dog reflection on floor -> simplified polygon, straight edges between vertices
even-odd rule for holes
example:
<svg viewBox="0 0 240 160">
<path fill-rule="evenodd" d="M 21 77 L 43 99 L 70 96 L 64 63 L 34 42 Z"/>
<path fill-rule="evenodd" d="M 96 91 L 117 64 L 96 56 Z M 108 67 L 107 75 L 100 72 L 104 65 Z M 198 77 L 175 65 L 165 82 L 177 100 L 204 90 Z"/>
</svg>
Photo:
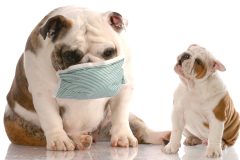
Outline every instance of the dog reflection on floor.
<svg viewBox="0 0 240 160">
<path fill-rule="evenodd" d="M 178 154 L 174 154 L 168 155 L 161 152 L 161 145 L 140 145 L 136 148 L 114 148 L 109 146 L 108 142 L 101 142 L 93 144 L 91 150 L 75 151 L 60 152 L 58 151 L 48 151 L 43 147 L 33 147 L 25 146 L 10 144 L 6 155 L 5 160 L 17 160 L 21 159 L 26 160 L 32 160 L 33 158 L 37 159 L 56 160 L 71 160 L 75 159 L 92 160 L 106 159 L 113 160 L 130 160 L 138 159 L 161 160 L 191 160 L 196 159 L 200 160 L 204 160 L 208 159 L 204 155 L 206 147 L 203 145 L 199 145 L 191 147 L 187 146 L 180 148 L 180 152 Z M 238 160 L 239 158 L 234 146 L 224 150 L 221 160 Z"/>
<path fill-rule="evenodd" d="M 57 151 L 48 151 L 43 147 L 34 147 L 24 146 L 12 144 L 9 145 L 5 160 L 17 160 L 21 159 L 26 160 L 31 160 L 34 158 L 38 159 L 55 160 L 68 160 L 79 159 L 88 160 L 107 159 L 111 159 L 118 160 L 116 159 L 132 160 L 136 157 L 138 152 L 138 148 L 116 148 L 110 147 L 108 143 L 106 142 L 101 143 L 101 142 L 93 146 L 90 150 L 74 151 L 61 152 Z"/>
</svg>

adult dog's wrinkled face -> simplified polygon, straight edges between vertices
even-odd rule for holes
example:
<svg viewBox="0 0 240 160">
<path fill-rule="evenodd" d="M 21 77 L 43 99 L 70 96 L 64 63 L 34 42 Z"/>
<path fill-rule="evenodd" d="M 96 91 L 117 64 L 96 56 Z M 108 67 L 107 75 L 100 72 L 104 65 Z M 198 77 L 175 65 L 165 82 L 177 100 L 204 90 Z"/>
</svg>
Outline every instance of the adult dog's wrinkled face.
<svg viewBox="0 0 240 160">
<path fill-rule="evenodd" d="M 79 12 L 74 10 L 75 11 L 70 11 L 63 15 L 57 15 L 47 20 L 40 30 L 43 39 L 49 38 L 54 45 L 54 48 L 51 55 L 52 65 L 56 71 L 65 69 L 70 66 L 82 63 L 97 62 L 111 59 L 117 56 L 122 54 L 124 48 L 121 43 L 122 43 L 118 34 L 123 30 L 126 25 L 125 21 L 119 13 L 113 12 L 109 12 L 101 14 L 93 12 L 83 11 Z"/>
<path fill-rule="evenodd" d="M 225 67 L 219 61 L 215 60 L 211 54 L 204 48 L 198 45 L 194 44 L 189 47 L 185 52 L 179 55 L 177 59 L 177 63 L 174 68 L 175 72 L 179 75 L 182 80 L 194 80 L 194 81 L 207 79 L 206 78 L 217 70 L 221 71 L 225 71 Z"/>
</svg>

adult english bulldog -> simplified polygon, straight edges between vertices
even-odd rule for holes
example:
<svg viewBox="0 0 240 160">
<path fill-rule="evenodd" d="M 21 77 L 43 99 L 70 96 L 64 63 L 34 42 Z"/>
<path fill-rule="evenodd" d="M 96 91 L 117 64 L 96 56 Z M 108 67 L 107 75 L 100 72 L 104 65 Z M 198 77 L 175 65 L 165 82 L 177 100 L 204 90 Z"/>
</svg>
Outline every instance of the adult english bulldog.
<svg viewBox="0 0 240 160">
<path fill-rule="evenodd" d="M 229 93 L 228 92 L 224 84 L 218 75 L 217 71 L 225 71 L 224 65 L 213 57 L 209 51 L 198 45 L 191 45 L 185 52 L 178 56 L 176 65 L 174 69 L 179 76 L 182 82 L 175 91 L 174 98 L 174 108 L 172 114 L 172 132 L 169 144 L 162 150 L 167 153 L 176 153 L 180 146 L 180 142 L 182 134 L 186 136 L 185 145 L 195 145 L 203 143 L 208 145 L 207 146 L 206 156 L 212 158 L 221 156 L 222 150 L 225 146 L 232 146 L 237 139 L 239 133 L 240 123 L 239 115 L 235 109 Z"/>
<path fill-rule="evenodd" d="M 19 60 L 16 69 L 15 77 L 7 97 L 8 104 L 6 108 L 4 119 L 5 129 L 8 136 L 12 143 L 26 145 L 46 145 L 47 149 L 52 150 L 61 150 L 65 151 L 77 149 L 89 149 L 93 140 L 106 140 L 109 138 L 113 147 L 135 147 L 138 143 L 149 143 L 162 144 L 167 132 L 155 132 L 147 128 L 142 120 L 129 113 L 129 103 L 133 89 L 132 79 L 130 69 L 130 55 L 120 33 L 126 26 L 126 21 L 119 13 L 113 12 L 100 13 L 86 9 L 70 6 L 55 9 L 43 18 L 30 35 L 27 41 L 24 53 Z M 76 64 L 109 60 L 118 56 L 124 56 L 125 60 L 123 66 L 126 82 L 116 96 L 108 98 L 90 99 L 83 100 L 63 99 L 59 99 L 54 96 L 58 83 L 56 72 L 67 68 Z"/>
</svg>

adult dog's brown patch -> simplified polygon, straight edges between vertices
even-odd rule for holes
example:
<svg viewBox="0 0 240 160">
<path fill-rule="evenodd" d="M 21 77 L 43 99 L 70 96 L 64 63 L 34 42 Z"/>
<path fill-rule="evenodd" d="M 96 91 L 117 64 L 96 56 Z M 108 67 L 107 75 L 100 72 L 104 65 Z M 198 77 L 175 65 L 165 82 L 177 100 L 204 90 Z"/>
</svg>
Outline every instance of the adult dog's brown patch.
<svg viewBox="0 0 240 160">
<path fill-rule="evenodd" d="M 39 32 L 45 41 L 46 37 L 47 37 L 51 38 L 52 42 L 54 42 L 58 39 L 60 39 L 64 37 L 69 29 L 72 27 L 73 22 L 65 17 L 61 15 L 59 15 L 49 18 L 44 26 L 40 28 Z"/>
<path fill-rule="evenodd" d="M 35 113 L 35 109 L 33 103 L 32 96 L 28 89 L 28 84 L 25 73 L 23 64 L 24 62 L 24 56 L 22 55 L 18 62 L 16 69 L 15 76 L 10 90 L 7 96 L 7 100 L 10 107 L 13 109 L 16 102 L 26 109 L 30 111 L 34 111 Z"/>
<path fill-rule="evenodd" d="M 235 110 L 234 105 L 228 93 L 221 99 L 221 100 L 216 107 L 215 107 L 213 111 L 215 115 L 216 118 L 221 121 L 224 121 L 224 127 L 223 140 L 226 145 L 230 146 L 234 144 L 239 134 L 240 124 L 240 118 L 238 112 Z"/>
<path fill-rule="evenodd" d="M 30 50 L 32 53 L 37 54 L 37 49 L 42 47 L 42 44 L 39 36 L 40 34 L 40 30 L 43 25 L 49 18 L 52 14 L 53 13 L 57 11 L 62 8 L 58 8 L 52 11 L 41 20 L 34 29 L 31 33 L 29 37 L 28 38 L 27 42 L 25 46 L 25 51 L 26 51 Z"/>
<path fill-rule="evenodd" d="M 6 132 L 11 142 L 15 144 L 27 145 L 36 146 L 45 146 L 46 144 L 46 140 L 43 132 L 41 128 L 32 124 L 32 123 L 26 121 L 20 117 L 15 113 L 11 111 L 11 114 L 7 115 L 4 116 L 4 123 Z"/>
<path fill-rule="evenodd" d="M 49 15 L 48 15 L 44 17 L 38 24 L 31 33 L 29 37 L 28 38 L 25 48 L 25 51 L 29 50 L 33 53 L 36 54 L 36 50 L 39 48 L 41 48 L 42 44 L 39 38 L 40 28 L 46 21 L 49 17 Z"/>
<path fill-rule="evenodd" d="M 137 138 L 139 144 L 140 142 L 141 144 L 148 143 L 145 141 L 146 131 L 147 131 L 144 127 L 145 125 L 143 121 L 139 118 L 135 116 L 131 115 L 130 114 L 130 119 L 129 121 L 130 127 L 135 137 Z"/>
</svg>

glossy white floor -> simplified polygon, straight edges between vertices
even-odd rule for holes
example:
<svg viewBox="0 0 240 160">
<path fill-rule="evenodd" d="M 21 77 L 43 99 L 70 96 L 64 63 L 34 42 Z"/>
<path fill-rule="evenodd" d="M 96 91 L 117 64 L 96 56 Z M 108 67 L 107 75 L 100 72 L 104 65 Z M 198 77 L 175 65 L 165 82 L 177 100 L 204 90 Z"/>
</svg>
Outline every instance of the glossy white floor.
<svg viewBox="0 0 240 160">
<path fill-rule="evenodd" d="M 207 159 L 204 154 L 206 147 L 202 145 L 191 147 L 182 146 L 178 154 L 172 155 L 167 155 L 161 152 L 162 146 L 158 145 L 140 145 L 136 148 L 114 148 L 110 146 L 108 142 L 100 142 L 93 144 L 90 150 L 80 151 L 60 152 L 50 151 L 46 151 L 46 149 L 42 147 L 34 147 L 22 146 L 11 144 L 8 146 L 1 146 L 1 152 L 3 156 L 0 159 L 4 159 L 4 151 L 5 153 L 5 160 L 181 160 L 179 159 L 186 160 L 202 160 Z M 238 143 L 233 147 L 228 148 L 223 152 L 223 156 L 218 160 L 239 160 L 240 154 L 239 150 L 240 146 L 239 140 Z"/>
</svg>

